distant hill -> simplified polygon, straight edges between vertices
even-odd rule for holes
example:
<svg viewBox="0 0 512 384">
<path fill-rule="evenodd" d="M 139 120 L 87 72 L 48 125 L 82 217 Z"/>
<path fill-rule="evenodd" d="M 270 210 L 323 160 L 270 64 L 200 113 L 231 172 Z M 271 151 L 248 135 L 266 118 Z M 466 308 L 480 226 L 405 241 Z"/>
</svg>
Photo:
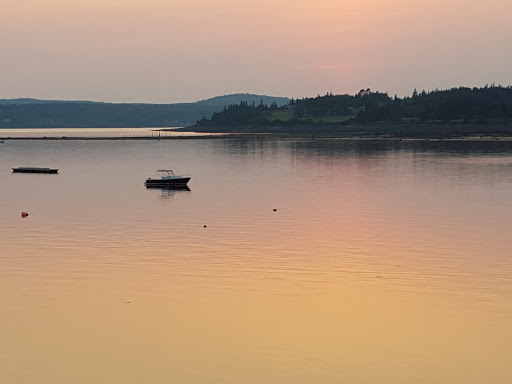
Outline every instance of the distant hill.
<svg viewBox="0 0 512 384">
<path fill-rule="evenodd" d="M 55 103 L 96 103 L 91 101 L 59 100 L 45 100 L 29 98 L 18 98 L 16 99 L 0 99 L 0 105 L 21 105 L 34 104 Z"/>
<path fill-rule="evenodd" d="M 274 103 L 275 103 L 280 107 L 285 105 L 289 103 L 291 99 L 284 97 L 275 97 L 244 93 L 234 94 L 222 96 L 215 97 L 197 102 L 196 104 L 203 105 L 216 106 L 222 108 L 235 104 L 240 104 L 241 102 L 245 102 L 248 104 L 253 104 L 258 105 L 262 103 L 267 106 L 269 106 Z"/>
<path fill-rule="evenodd" d="M 198 120 L 211 117 L 213 113 L 222 111 L 226 107 L 236 104 L 245 103 L 270 105 L 274 103 L 281 106 L 290 102 L 287 98 L 248 94 L 235 94 L 231 95 L 221 96 L 193 103 L 161 104 L 126 103 L 109 103 L 85 101 L 70 101 L 27 99 L 0 99 L 0 128 L 62 128 L 95 127 L 156 127 L 187 126 L 195 124 Z"/>
<path fill-rule="evenodd" d="M 197 131 L 218 132 L 238 132 L 243 131 L 274 132 L 278 129 L 290 132 L 321 131 L 326 132 L 347 131 L 347 127 L 363 132 L 369 130 L 369 125 L 374 125 L 383 132 L 422 131 L 427 125 L 430 131 L 437 129 L 466 132 L 470 130 L 485 131 L 494 130 L 512 133 L 512 86 L 497 86 L 493 85 L 480 88 L 463 87 L 427 92 L 414 90 L 412 97 L 390 97 L 387 93 L 373 92 L 369 89 L 363 89 L 355 95 L 334 95 L 330 92 L 324 96 L 292 100 L 282 108 L 274 104 L 269 107 L 244 102 L 239 104 L 232 105 L 221 112 L 214 113 L 210 119 L 200 120 L 192 129 Z"/>
</svg>

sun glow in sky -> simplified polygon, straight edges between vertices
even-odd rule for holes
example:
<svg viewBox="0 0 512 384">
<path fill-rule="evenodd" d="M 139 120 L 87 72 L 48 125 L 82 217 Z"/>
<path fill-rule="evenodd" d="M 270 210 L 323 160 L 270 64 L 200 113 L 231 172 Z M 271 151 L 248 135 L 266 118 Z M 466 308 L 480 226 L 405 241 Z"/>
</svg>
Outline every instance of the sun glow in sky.
<svg viewBox="0 0 512 384">
<path fill-rule="evenodd" d="M 0 0 L 0 98 L 33 97 L 49 99 L 82 99 L 125 102 L 170 102 L 193 101 L 227 93 L 245 92 L 294 97 L 313 96 L 326 93 L 353 93 L 363 87 L 405 95 L 415 89 L 447 88 L 460 85 L 479 86 L 494 82 L 507 85 L 511 83 L 512 52 L 509 48 L 512 31 L 509 17 L 512 13 L 512 2 L 507 0 L 261 0 L 257 2 L 244 0 Z"/>
</svg>

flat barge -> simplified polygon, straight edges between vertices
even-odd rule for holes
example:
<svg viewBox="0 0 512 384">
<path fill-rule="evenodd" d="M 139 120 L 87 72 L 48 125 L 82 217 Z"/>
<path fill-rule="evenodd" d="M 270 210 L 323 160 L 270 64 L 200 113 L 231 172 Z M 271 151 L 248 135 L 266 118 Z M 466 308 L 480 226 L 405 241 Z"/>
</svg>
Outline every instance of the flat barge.
<svg viewBox="0 0 512 384">
<path fill-rule="evenodd" d="M 12 168 L 12 172 L 15 173 L 28 173 L 47 174 L 58 174 L 58 169 L 47 168 L 33 167 L 20 167 L 16 168 Z"/>
</svg>

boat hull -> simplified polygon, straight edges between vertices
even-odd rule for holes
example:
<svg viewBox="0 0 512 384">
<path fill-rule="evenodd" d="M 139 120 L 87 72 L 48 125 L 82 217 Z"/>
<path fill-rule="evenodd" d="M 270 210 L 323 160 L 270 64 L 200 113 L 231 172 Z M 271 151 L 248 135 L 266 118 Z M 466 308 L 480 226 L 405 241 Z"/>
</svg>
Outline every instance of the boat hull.
<svg viewBox="0 0 512 384">
<path fill-rule="evenodd" d="M 183 177 L 185 178 L 167 179 L 147 179 L 145 183 L 146 187 L 150 188 L 151 187 L 186 187 L 186 186 L 190 179 L 190 177 Z"/>
<path fill-rule="evenodd" d="M 43 168 L 29 167 L 20 167 L 18 168 L 12 168 L 12 172 L 15 173 L 30 173 L 49 174 L 56 174 L 58 173 L 58 169 Z"/>
</svg>

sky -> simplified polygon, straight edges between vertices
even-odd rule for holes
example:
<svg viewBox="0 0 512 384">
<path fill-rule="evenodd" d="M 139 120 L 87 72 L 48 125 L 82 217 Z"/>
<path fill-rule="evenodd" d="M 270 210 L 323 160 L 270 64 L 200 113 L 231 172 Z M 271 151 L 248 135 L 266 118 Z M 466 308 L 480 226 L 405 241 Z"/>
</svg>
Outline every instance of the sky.
<svg viewBox="0 0 512 384">
<path fill-rule="evenodd" d="M 195 101 L 229 93 L 251 93 L 292 97 L 309 97 L 327 93 L 355 93 L 364 87 L 402 96 L 410 95 L 415 88 L 428 90 L 491 84 L 512 85 L 512 22 L 512 0 L 196 0 L 0 0 L 0 98 L 32 97 L 45 99 L 88 100 L 111 102 L 142 102 L 169 103 Z"/>
</svg>

